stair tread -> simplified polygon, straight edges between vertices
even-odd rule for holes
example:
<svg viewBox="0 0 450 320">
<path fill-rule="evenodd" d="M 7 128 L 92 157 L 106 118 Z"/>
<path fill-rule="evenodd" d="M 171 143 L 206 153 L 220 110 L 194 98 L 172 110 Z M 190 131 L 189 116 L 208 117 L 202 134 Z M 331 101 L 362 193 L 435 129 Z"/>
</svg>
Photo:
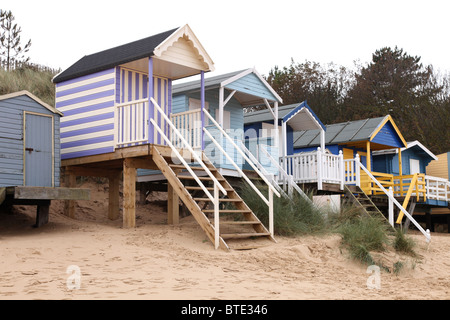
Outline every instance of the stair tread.
<svg viewBox="0 0 450 320">
<path fill-rule="evenodd" d="M 186 186 L 184 187 L 188 190 L 204 190 L 201 187 L 197 186 Z M 207 187 L 205 188 L 209 191 L 213 191 L 215 189 L 212 187 Z M 234 191 L 234 189 L 226 188 L 225 187 L 225 191 L 230 192 Z"/>
<path fill-rule="evenodd" d="M 190 180 L 194 180 L 196 179 L 192 176 L 188 175 L 177 175 L 177 178 L 181 179 Z M 212 179 L 208 176 L 204 176 L 206 177 L 196 177 L 200 180 L 205 181 L 212 181 Z M 223 178 L 215 178 L 219 181 L 227 181 Z"/>
<path fill-rule="evenodd" d="M 249 210 L 231 209 L 222 209 L 224 210 L 219 210 L 219 213 L 250 213 L 253 211 Z M 214 213 L 214 209 L 206 209 L 201 211 L 204 213 Z"/>
<path fill-rule="evenodd" d="M 247 221 L 243 220 L 245 221 L 220 221 L 220 225 L 254 225 L 261 224 L 261 222 L 259 221 L 254 220 L 252 221 Z M 212 224 L 215 221 L 211 221 Z"/>
<path fill-rule="evenodd" d="M 254 232 L 256 233 L 237 233 L 223 234 L 219 235 L 224 239 L 237 239 L 255 237 L 270 236 L 270 233 L 258 233 Z"/>
<path fill-rule="evenodd" d="M 185 169 L 187 168 L 183 165 L 171 164 L 168 165 L 172 168 L 179 169 Z M 195 166 L 188 166 L 193 170 L 197 170 L 204 171 L 204 169 L 203 167 Z M 217 171 L 217 169 L 215 168 L 207 168 L 211 171 Z"/>
<path fill-rule="evenodd" d="M 239 199 L 233 199 L 223 198 L 219 198 L 219 201 L 222 202 L 243 202 L 243 200 Z M 212 201 L 208 198 L 194 198 L 195 201 Z"/>
</svg>

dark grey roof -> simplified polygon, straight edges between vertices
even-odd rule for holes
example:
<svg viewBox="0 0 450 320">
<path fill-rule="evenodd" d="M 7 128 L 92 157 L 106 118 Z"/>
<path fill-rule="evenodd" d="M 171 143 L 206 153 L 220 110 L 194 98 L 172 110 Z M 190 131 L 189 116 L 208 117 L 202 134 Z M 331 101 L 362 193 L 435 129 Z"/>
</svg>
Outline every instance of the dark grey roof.
<svg viewBox="0 0 450 320">
<path fill-rule="evenodd" d="M 271 112 L 266 108 L 268 107 L 264 107 L 264 109 L 247 113 L 244 114 L 244 124 L 247 124 L 268 121 L 273 121 L 273 117 Z M 295 104 L 287 105 L 278 107 L 278 119 L 280 120 L 299 105 L 301 103 L 297 103 Z"/>
<path fill-rule="evenodd" d="M 54 83 L 58 83 L 111 68 L 121 64 L 129 62 L 143 58 L 152 56 L 154 49 L 178 29 L 177 28 L 126 44 L 109 49 L 100 52 L 85 56 L 64 71 L 57 75 L 53 80 Z"/>
<path fill-rule="evenodd" d="M 224 81 L 245 71 L 246 69 L 242 70 L 207 78 L 205 76 L 205 90 L 210 89 L 215 87 L 219 87 L 220 83 Z M 192 91 L 200 91 L 200 80 L 195 80 L 193 81 L 185 82 L 178 84 L 174 84 L 172 89 L 172 93 L 175 94 Z"/>
<path fill-rule="evenodd" d="M 385 117 L 379 117 L 370 119 L 351 121 L 336 124 L 326 125 L 325 140 L 325 145 L 361 141 L 368 140 L 377 127 L 382 123 Z M 294 132 L 294 148 L 302 148 L 318 146 L 320 145 L 320 130 L 307 130 Z"/>
</svg>

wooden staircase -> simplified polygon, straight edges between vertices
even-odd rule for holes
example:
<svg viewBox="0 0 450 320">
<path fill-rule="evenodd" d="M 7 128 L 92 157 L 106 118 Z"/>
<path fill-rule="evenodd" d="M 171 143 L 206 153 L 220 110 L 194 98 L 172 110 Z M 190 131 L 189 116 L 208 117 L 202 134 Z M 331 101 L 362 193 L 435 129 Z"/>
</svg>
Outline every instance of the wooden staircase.
<svg viewBox="0 0 450 320">
<path fill-rule="evenodd" d="M 346 196 L 349 201 L 353 203 L 360 208 L 361 208 L 364 213 L 370 216 L 380 215 L 385 218 L 383 214 L 373 202 L 370 198 L 360 187 L 356 186 L 351 186 L 357 190 L 351 190 L 348 185 L 344 185 L 344 189 Z"/>
<path fill-rule="evenodd" d="M 219 200 L 219 247 L 227 251 L 230 250 L 230 244 L 225 242 L 233 239 L 266 238 L 275 241 L 271 234 L 245 203 L 235 190 L 206 157 L 203 153 L 202 158 L 205 165 L 226 191 L 226 197 L 224 194 Z M 214 205 L 209 197 L 205 196 L 204 190 L 196 181 L 183 164 L 179 164 L 173 163 L 172 158 L 160 151 L 157 146 L 153 146 L 153 158 L 158 167 L 166 178 L 171 186 L 209 238 L 212 243 L 215 243 L 215 234 L 214 217 L 209 215 L 214 215 Z M 204 185 L 209 192 L 214 190 L 212 179 L 201 166 L 192 164 L 193 158 L 188 156 L 184 151 L 183 156 L 186 161 L 191 163 L 189 166 Z"/>
</svg>

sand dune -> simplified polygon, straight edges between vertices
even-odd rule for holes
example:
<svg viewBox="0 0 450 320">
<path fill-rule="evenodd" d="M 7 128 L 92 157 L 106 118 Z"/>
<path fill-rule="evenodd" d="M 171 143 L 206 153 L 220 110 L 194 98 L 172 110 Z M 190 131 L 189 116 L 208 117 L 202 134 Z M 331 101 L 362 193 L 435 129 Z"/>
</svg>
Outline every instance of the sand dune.
<svg viewBox="0 0 450 320">
<path fill-rule="evenodd" d="M 178 226 L 167 226 L 164 208 L 155 204 L 137 205 L 137 228 L 129 230 L 121 229 L 121 220 L 111 222 L 107 218 L 107 201 L 104 186 L 100 184 L 93 186 L 92 197 L 97 201 L 79 202 L 77 206 L 76 221 L 62 215 L 62 203 L 53 202 L 49 224 L 37 229 L 30 228 L 34 221 L 33 207 L 17 207 L 14 214 L 0 214 L 0 299 L 235 299 L 239 300 L 268 299 L 450 299 L 450 253 L 450 235 L 432 233 L 432 243 L 427 245 L 422 235 L 414 234 L 420 259 L 401 257 L 393 252 L 384 252 L 378 257 L 388 266 L 401 259 L 405 266 L 398 275 L 391 272 L 381 271 L 379 289 L 368 289 L 367 281 L 371 275 L 367 273 L 367 267 L 350 260 L 340 245 L 340 238 L 336 235 L 317 237 L 310 236 L 293 238 L 277 237 L 277 242 L 252 250 L 216 251 L 191 216 L 183 218 Z M 76 285 L 72 274 L 66 273 L 68 266 L 76 265 L 80 272 L 79 290 L 68 285 Z"/>
</svg>

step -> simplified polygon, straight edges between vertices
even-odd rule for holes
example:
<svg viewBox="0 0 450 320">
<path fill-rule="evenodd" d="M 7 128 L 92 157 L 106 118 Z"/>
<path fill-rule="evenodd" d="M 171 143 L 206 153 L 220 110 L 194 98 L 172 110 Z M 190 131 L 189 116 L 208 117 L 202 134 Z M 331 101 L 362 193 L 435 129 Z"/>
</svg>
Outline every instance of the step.
<svg viewBox="0 0 450 320">
<path fill-rule="evenodd" d="M 240 199 L 231 199 L 219 198 L 219 202 L 244 202 Z M 208 198 L 194 198 L 195 201 L 212 201 Z"/>
<path fill-rule="evenodd" d="M 185 169 L 187 170 L 185 166 L 184 165 L 170 164 L 169 165 L 170 167 L 174 169 Z M 203 167 L 194 166 L 190 166 L 189 165 L 190 169 L 194 170 L 205 171 Z M 208 168 L 211 172 L 216 171 L 218 170 L 215 168 Z"/>
<path fill-rule="evenodd" d="M 202 187 L 194 186 L 186 186 L 184 187 L 188 190 L 203 190 Z M 207 187 L 205 188 L 209 191 L 214 191 L 214 188 L 212 187 Z M 224 189 L 228 192 L 230 192 L 234 191 L 234 189 L 226 188 Z"/>
<path fill-rule="evenodd" d="M 220 221 L 220 225 L 258 225 L 262 223 L 259 221 Z"/>
<path fill-rule="evenodd" d="M 224 240 L 229 239 L 241 239 L 253 237 L 257 237 L 270 236 L 270 233 L 266 232 L 268 233 L 240 233 L 226 234 L 222 234 L 220 235 Z"/>
<path fill-rule="evenodd" d="M 195 177 L 186 175 L 177 175 L 177 178 L 187 180 L 195 180 Z M 197 177 L 199 180 L 204 181 L 212 181 L 212 179 L 208 176 L 206 177 Z M 219 181 L 227 181 L 223 178 L 215 178 Z"/>
<path fill-rule="evenodd" d="M 227 209 L 222 209 L 224 210 L 219 210 L 219 213 L 252 213 L 252 211 L 250 210 L 245 210 Z M 213 213 L 216 211 L 213 209 L 206 209 L 201 211 L 204 213 Z"/>
</svg>

